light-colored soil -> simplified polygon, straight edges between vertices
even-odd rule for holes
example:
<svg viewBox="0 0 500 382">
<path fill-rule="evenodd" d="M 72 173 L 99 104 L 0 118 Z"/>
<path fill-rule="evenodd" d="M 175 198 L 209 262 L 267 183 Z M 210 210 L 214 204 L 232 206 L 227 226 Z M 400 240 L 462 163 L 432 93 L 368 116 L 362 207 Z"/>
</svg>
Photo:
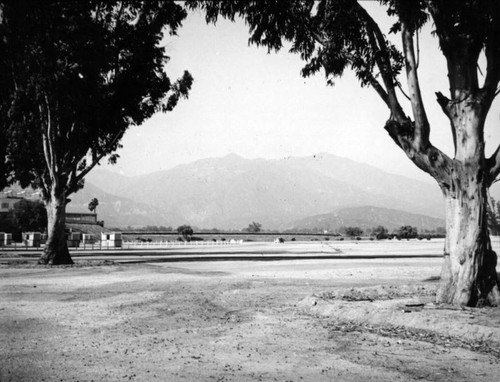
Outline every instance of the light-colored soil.
<svg viewBox="0 0 500 382">
<path fill-rule="evenodd" d="M 440 268 L 440 258 L 380 259 L 192 262 L 100 265 L 66 268 L 41 268 L 25 266 L 1 266 L 0 271 L 0 381 L 259 381 L 390 381 L 394 380 L 463 381 L 490 381 L 498 379 L 500 367 L 500 312 L 496 309 L 459 309 L 433 305 L 432 300 Z"/>
</svg>

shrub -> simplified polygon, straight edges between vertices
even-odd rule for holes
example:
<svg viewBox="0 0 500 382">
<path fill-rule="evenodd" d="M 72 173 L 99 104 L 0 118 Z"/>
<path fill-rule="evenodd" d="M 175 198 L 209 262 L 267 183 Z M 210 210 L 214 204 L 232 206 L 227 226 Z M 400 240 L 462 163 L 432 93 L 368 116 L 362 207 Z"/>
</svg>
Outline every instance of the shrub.
<svg viewBox="0 0 500 382">
<path fill-rule="evenodd" d="M 193 234 L 193 229 L 188 225 L 182 225 L 177 228 L 177 230 L 178 234 L 182 235 L 182 236 L 186 241 L 190 241 L 190 239 Z"/>
<path fill-rule="evenodd" d="M 377 240 L 387 239 L 388 237 L 388 229 L 383 226 L 380 225 L 372 229 L 372 235 L 374 235 Z"/>
</svg>

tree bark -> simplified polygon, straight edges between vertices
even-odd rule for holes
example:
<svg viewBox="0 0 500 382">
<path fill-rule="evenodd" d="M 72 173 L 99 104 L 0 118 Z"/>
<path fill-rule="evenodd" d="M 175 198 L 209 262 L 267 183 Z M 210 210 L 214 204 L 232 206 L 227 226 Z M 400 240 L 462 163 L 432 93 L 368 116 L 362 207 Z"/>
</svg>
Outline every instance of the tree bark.
<svg viewBox="0 0 500 382">
<path fill-rule="evenodd" d="M 500 305 L 499 283 L 496 271 L 497 256 L 491 247 L 487 224 L 487 192 L 488 186 L 482 174 L 483 171 L 480 166 L 463 166 L 457 165 L 453 172 L 450 188 L 444 190 L 444 196 L 446 204 L 446 225 L 447 233 L 445 241 L 444 258 L 441 274 L 441 282 L 437 295 L 437 302 L 469 306 Z"/>
<path fill-rule="evenodd" d="M 47 212 L 47 239 L 43 253 L 39 260 L 38 264 L 50 265 L 73 264 L 68 248 L 65 233 L 65 213 L 66 201 L 64 195 L 58 195 L 53 191 L 50 196 L 50 199 L 45 201 Z"/>
</svg>

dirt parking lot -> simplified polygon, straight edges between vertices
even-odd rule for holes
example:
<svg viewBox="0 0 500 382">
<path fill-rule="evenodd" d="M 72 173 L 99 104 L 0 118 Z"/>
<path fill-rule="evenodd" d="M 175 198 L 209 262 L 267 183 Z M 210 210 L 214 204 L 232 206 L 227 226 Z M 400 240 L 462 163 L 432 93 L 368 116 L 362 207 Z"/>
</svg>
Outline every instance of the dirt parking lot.
<svg viewBox="0 0 500 382">
<path fill-rule="evenodd" d="M 354 259 L 326 260 L 238 261 L 119 264 L 85 261 L 72 268 L 42 268 L 29 265 L 1 265 L 0 273 L 0 381 L 274 381 L 386 381 L 390 380 L 465 381 L 497 381 L 500 368 L 500 315 L 498 309 L 459 309 L 432 304 L 440 268 L 440 258 Z"/>
</svg>

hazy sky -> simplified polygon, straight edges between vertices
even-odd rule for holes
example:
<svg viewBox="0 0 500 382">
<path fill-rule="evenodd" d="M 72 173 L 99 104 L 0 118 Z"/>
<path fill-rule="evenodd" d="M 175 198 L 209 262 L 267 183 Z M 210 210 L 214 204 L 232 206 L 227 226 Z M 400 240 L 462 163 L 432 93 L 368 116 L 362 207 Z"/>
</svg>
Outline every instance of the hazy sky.
<svg viewBox="0 0 500 382">
<path fill-rule="evenodd" d="M 129 176 L 168 169 L 183 163 L 235 153 L 247 158 L 283 158 L 289 156 L 305 156 L 325 152 L 371 164 L 387 171 L 427 180 L 431 178 L 415 167 L 392 141 L 382 127 L 390 113 L 372 88 L 361 88 L 351 72 L 338 79 L 334 87 L 327 86 L 323 72 L 305 80 L 299 75 L 303 64 L 298 56 L 289 53 L 286 49 L 278 53 L 268 53 L 266 49 L 248 45 L 248 27 L 240 20 L 234 23 L 222 19 L 215 25 L 207 25 L 201 13 L 190 13 L 176 37 L 165 38 L 168 55 L 172 58 L 165 68 L 172 80 L 179 77 L 186 68 L 195 79 L 189 99 L 180 101 L 173 112 L 157 115 L 141 126 L 129 128 L 122 142 L 124 148 L 118 151 L 120 158 L 116 166 L 102 166 Z M 435 100 L 434 91 L 448 92 L 445 61 L 437 46 L 437 40 L 429 35 L 432 25 L 428 25 L 420 40 L 420 79 L 432 131 L 431 136 L 432 143 L 452 156 L 452 143 L 449 124 Z M 486 130 L 487 152 L 491 153 L 500 141 L 500 103 L 498 99 L 489 115 Z M 384 11 L 375 3 L 364 3 L 375 18 L 384 18 Z M 388 28 L 391 24 L 385 19 L 381 22 Z"/>
</svg>

